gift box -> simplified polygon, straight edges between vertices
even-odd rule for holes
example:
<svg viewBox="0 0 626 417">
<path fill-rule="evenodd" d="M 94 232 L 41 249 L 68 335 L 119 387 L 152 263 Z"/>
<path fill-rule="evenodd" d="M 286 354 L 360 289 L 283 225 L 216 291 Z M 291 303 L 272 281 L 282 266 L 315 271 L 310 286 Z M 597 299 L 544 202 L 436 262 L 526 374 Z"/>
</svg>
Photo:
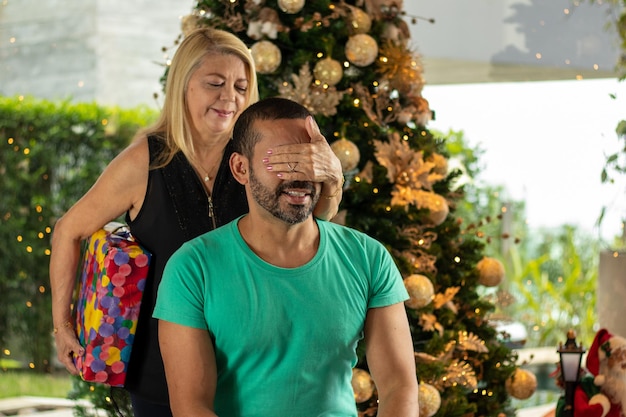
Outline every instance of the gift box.
<svg viewBox="0 0 626 417">
<path fill-rule="evenodd" d="M 150 262 L 151 254 L 138 243 L 124 226 L 116 223 L 111 223 L 95 233 L 88 239 L 77 291 L 78 295 L 75 305 L 76 329 L 79 342 L 85 349 L 85 354 L 74 358 L 75 363 L 84 381 L 97 382 L 119 387 L 124 385 L 138 319 L 140 307 Z"/>
</svg>

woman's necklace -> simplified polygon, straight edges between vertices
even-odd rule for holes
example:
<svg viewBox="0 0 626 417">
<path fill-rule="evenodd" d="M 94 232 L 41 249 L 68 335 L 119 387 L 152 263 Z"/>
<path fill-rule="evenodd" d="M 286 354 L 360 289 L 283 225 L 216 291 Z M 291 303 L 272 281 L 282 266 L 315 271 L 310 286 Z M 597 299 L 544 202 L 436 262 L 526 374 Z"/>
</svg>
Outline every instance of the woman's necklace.
<svg viewBox="0 0 626 417">
<path fill-rule="evenodd" d="M 205 184 L 207 184 L 217 176 L 209 173 L 214 170 L 217 171 L 219 167 L 219 158 L 216 165 L 208 165 L 211 167 L 210 170 L 206 170 L 202 164 L 200 162 L 198 158 L 194 162 Z M 221 158 L 221 155 L 218 156 Z"/>
<path fill-rule="evenodd" d="M 204 175 L 203 178 L 202 178 L 205 183 L 208 183 L 213 177 L 209 173 L 208 171 L 203 168 L 199 163 L 198 166 L 201 171 Z"/>
</svg>

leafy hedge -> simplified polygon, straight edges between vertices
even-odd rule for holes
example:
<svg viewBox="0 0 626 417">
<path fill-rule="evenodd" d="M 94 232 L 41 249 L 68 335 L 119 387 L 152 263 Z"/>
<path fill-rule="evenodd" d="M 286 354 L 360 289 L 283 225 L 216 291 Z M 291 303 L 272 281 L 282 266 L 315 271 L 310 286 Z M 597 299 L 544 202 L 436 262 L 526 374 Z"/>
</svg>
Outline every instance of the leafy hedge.
<svg viewBox="0 0 626 417">
<path fill-rule="evenodd" d="M 155 119 L 156 112 L 145 107 L 126 109 L 89 104 L 75 104 L 68 102 L 51 102 L 28 97 L 0 97 L 0 242 L 0 352 L 39 372 L 49 372 L 52 368 L 51 360 L 55 355 L 51 334 L 52 325 L 50 289 L 48 272 L 51 233 L 55 222 L 94 182 L 109 161 L 129 143 L 137 129 Z"/>
</svg>

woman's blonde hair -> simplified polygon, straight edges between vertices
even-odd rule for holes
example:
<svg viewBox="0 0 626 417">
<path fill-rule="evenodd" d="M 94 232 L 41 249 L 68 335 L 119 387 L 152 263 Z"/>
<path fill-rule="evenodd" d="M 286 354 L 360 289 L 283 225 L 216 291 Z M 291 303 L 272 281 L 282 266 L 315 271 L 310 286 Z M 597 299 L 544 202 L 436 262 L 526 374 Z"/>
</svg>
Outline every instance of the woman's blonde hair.
<svg viewBox="0 0 626 417">
<path fill-rule="evenodd" d="M 195 70 L 200 66 L 207 55 L 217 54 L 224 55 L 234 55 L 242 60 L 246 68 L 248 83 L 247 95 L 244 109 L 258 100 L 258 86 L 254 62 L 248 47 L 235 35 L 226 31 L 210 28 L 200 28 L 189 33 L 181 43 L 175 53 L 169 68 L 165 88 L 165 96 L 163 108 L 158 119 L 155 123 L 138 134 L 140 136 L 154 134 L 159 134 L 164 137 L 166 144 L 165 152 L 156 160 L 156 166 L 163 166 L 170 162 L 172 158 L 179 150 L 183 152 L 189 161 L 193 161 L 194 151 L 186 99 L 186 93 L 190 79 Z"/>
</svg>

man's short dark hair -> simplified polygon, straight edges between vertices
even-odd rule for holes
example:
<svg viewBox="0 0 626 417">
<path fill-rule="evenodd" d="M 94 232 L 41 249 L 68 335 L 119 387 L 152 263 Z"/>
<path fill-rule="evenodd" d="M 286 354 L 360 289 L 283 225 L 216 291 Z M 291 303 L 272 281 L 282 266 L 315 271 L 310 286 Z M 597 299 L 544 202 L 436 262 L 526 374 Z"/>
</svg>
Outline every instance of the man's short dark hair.
<svg viewBox="0 0 626 417">
<path fill-rule="evenodd" d="M 260 139 L 259 134 L 253 128 L 254 122 L 258 120 L 302 119 L 305 119 L 312 114 L 303 106 L 296 102 L 284 98 L 274 97 L 261 100 L 253 104 L 243 111 L 236 121 L 233 131 L 233 145 L 234 151 L 243 155 L 248 158 L 252 157 L 254 147 Z"/>
</svg>

